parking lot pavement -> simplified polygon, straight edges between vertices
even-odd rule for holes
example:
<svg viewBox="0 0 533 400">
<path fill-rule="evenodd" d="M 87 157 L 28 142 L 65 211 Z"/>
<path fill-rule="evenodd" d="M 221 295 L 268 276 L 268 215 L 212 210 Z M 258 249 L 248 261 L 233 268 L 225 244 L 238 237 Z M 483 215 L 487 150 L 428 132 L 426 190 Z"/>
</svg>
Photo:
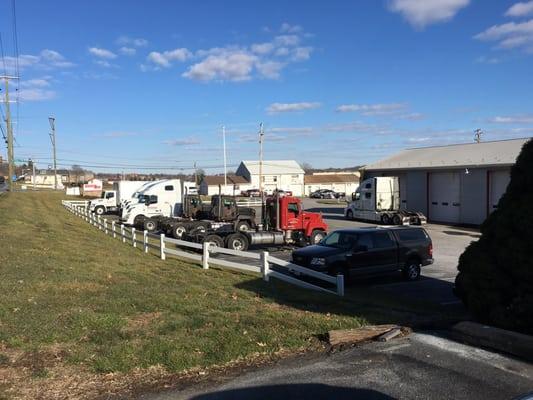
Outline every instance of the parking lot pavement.
<svg viewBox="0 0 533 400">
<path fill-rule="evenodd" d="M 415 282 L 404 282 L 400 276 L 390 275 L 362 280 L 354 283 L 369 285 L 398 295 L 427 300 L 445 306 L 454 307 L 461 307 L 460 301 L 454 296 L 452 290 L 457 271 L 458 258 L 471 241 L 477 240 L 480 235 L 479 230 L 468 228 L 464 228 L 435 224 L 427 224 L 423 226 L 432 237 L 435 263 L 422 269 L 422 276 L 420 280 Z M 345 220 L 343 212 L 346 203 L 332 204 L 322 204 L 313 199 L 304 199 L 304 208 L 309 211 L 321 212 L 328 225 L 330 231 L 343 228 L 354 227 L 375 226 L 375 224 L 358 221 Z"/>
<path fill-rule="evenodd" d="M 512 358 L 452 341 L 439 332 L 412 333 L 409 337 L 384 343 L 374 342 L 329 355 L 315 355 L 283 361 L 275 365 L 253 371 L 237 376 L 221 378 L 222 382 L 211 386 L 196 385 L 192 388 L 153 395 L 144 395 L 143 399 L 158 400 L 196 399 L 200 400 L 231 399 L 271 399 L 280 398 L 303 399 L 461 399 L 475 400 L 512 399 L 533 389 L 533 365 Z"/>
</svg>

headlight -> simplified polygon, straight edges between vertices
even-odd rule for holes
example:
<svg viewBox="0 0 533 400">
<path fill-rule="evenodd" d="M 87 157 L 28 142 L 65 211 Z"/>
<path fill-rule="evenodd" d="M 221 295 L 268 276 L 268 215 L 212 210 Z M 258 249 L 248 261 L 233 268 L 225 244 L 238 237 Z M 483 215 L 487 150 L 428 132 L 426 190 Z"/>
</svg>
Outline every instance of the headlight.
<svg viewBox="0 0 533 400">
<path fill-rule="evenodd" d="M 314 266 L 324 266 L 325 264 L 325 258 L 313 258 L 310 264 Z"/>
</svg>

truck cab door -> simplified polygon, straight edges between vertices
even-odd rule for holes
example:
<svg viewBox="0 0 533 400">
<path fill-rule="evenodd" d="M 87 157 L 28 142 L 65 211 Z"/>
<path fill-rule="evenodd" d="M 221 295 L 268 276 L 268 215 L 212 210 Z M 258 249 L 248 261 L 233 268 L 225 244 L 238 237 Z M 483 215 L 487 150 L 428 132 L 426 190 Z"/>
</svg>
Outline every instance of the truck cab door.
<svg viewBox="0 0 533 400">
<path fill-rule="evenodd" d="M 106 191 L 105 193 L 105 197 L 104 202 L 105 200 L 105 205 L 109 207 L 111 206 L 115 206 L 116 204 L 115 192 L 111 191 Z"/>
<path fill-rule="evenodd" d="M 300 230 L 304 229 L 304 225 L 307 223 L 304 220 L 305 217 L 300 208 L 300 204 L 297 202 L 287 202 L 287 210 L 286 214 L 287 218 L 286 225 L 287 225 L 287 229 L 292 230 Z"/>
</svg>

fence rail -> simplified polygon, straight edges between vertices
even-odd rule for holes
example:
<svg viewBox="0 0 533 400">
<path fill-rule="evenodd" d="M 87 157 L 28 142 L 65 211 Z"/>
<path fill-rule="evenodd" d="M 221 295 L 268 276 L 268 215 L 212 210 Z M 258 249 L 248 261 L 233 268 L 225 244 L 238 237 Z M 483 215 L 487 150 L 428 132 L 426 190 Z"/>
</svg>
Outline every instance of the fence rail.
<svg viewBox="0 0 533 400">
<path fill-rule="evenodd" d="M 208 242 L 200 244 L 166 237 L 165 234 L 156 234 L 138 230 L 133 227 L 127 227 L 123 224 L 108 220 L 89 211 L 87 201 L 73 201 L 63 200 L 62 204 L 69 211 L 105 233 L 147 253 L 151 249 L 156 251 L 161 259 L 165 260 L 168 255 L 200 264 L 203 269 L 209 269 L 209 265 L 215 265 L 220 267 L 261 274 L 264 281 L 268 282 L 272 277 L 300 287 L 329 293 L 344 296 L 344 280 L 343 275 L 332 276 L 309 269 L 269 255 L 267 251 L 258 253 L 228 249 L 214 246 Z M 254 260 L 259 260 L 259 266 L 213 257 L 214 253 L 235 256 L 243 259 Z M 295 273 L 299 275 L 324 282 L 335 288 L 329 289 L 309 281 L 303 280 L 288 273 Z M 187 252 L 182 248 L 190 249 L 194 252 Z M 169 244 L 176 247 L 169 249 Z"/>
</svg>

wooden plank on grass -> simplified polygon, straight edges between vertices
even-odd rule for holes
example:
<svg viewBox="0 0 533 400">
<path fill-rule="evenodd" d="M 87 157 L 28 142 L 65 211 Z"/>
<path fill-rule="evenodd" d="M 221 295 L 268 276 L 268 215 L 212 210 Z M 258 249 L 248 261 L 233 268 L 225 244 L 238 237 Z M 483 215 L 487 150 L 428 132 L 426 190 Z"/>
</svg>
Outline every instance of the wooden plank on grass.
<svg viewBox="0 0 533 400">
<path fill-rule="evenodd" d="M 329 341 L 330 345 L 334 346 L 344 344 L 352 344 L 364 341 L 373 339 L 397 327 L 396 325 L 372 325 L 360 328 L 352 329 L 337 330 L 329 331 Z"/>
</svg>

